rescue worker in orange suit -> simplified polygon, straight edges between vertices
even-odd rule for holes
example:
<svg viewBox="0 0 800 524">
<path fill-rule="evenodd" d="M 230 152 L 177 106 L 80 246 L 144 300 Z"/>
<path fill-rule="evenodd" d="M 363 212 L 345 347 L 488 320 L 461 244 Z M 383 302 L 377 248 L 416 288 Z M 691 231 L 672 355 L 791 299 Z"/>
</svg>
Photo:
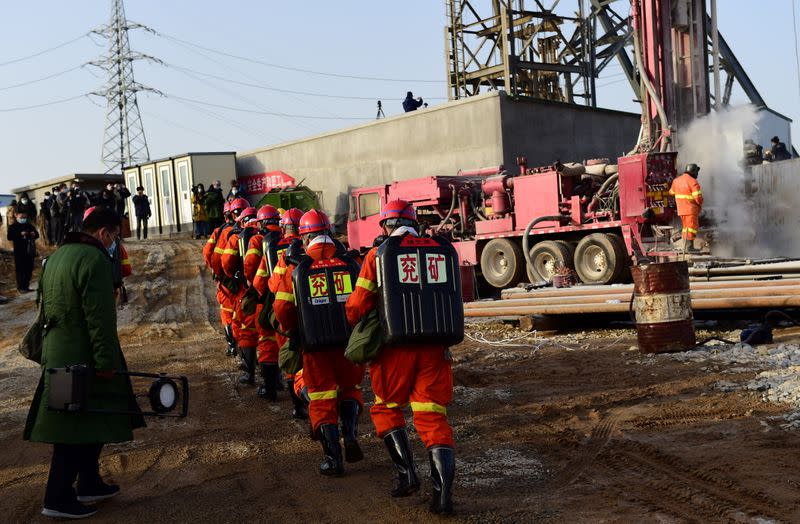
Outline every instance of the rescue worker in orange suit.
<svg viewBox="0 0 800 524">
<path fill-rule="evenodd" d="M 260 264 L 253 282 L 254 287 L 262 297 L 267 293 L 274 294 L 277 290 L 278 285 L 286 271 L 285 251 L 292 242 L 299 239 L 299 222 L 304 212 L 296 208 L 291 208 L 282 214 L 279 224 L 282 235 L 277 247 L 278 259 L 270 275 L 268 254 L 264 253 Z M 287 373 L 287 386 L 293 405 L 292 417 L 298 419 L 308 419 L 308 414 L 306 404 L 297 394 L 294 386 L 295 376 Z M 280 349 L 286 341 L 286 337 L 276 331 L 277 345 Z"/>
<path fill-rule="evenodd" d="M 701 187 L 697 180 L 700 168 L 695 164 L 688 164 L 683 174 L 673 180 L 669 193 L 675 197 L 677 210 L 682 226 L 682 235 L 684 242 L 684 252 L 697 252 L 694 246 L 694 241 L 699 230 L 699 217 L 704 201 Z"/>
<path fill-rule="evenodd" d="M 244 258 L 240 248 L 240 237 L 248 246 L 250 237 L 257 233 L 257 210 L 252 207 L 246 207 L 241 213 L 237 221 L 238 225 L 229 234 L 221 259 L 222 268 L 226 277 L 236 283 L 234 287 L 236 291 L 233 297 L 233 324 L 236 329 L 235 334 L 241 359 L 240 368 L 244 372 L 239 378 L 239 383 L 253 385 L 255 381 L 255 371 L 259 338 L 255 312 L 246 313 L 243 309 L 243 303 L 248 287 L 244 272 Z"/>
<path fill-rule="evenodd" d="M 204 248 L 204 256 L 207 266 L 211 269 L 213 276 L 217 283 L 217 300 L 220 305 L 220 318 L 228 347 L 226 352 L 227 356 L 235 356 L 237 352 L 236 337 L 233 319 L 233 298 L 235 293 L 226 286 L 232 286 L 233 282 L 225 277 L 222 267 L 222 257 L 230 232 L 236 225 L 236 219 L 249 204 L 245 199 L 238 199 L 233 202 L 225 204 L 223 213 L 225 221 L 223 225 L 215 229 Z"/>
<path fill-rule="evenodd" d="M 312 433 L 321 439 L 324 455 L 324 459 L 319 468 L 321 474 L 328 476 L 341 476 L 344 472 L 338 422 L 341 417 L 343 438 L 345 447 L 344 459 L 349 463 L 363 460 L 363 454 L 357 439 L 357 419 L 363 408 L 363 401 L 360 385 L 364 376 L 364 368 L 351 362 L 344 357 L 344 347 L 332 350 L 303 352 L 303 378 L 309 399 L 309 411 Z M 331 236 L 331 226 L 328 217 L 320 211 L 312 210 L 303 215 L 299 223 L 299 230 L 307 256 L 317 262 L 330 260 L 337 256 L 337 248 Z M 283 275 L 275 294 L 274 310 L 283 332 L 290 333 L 298 328 L 298 308 L 295 302 L 295 291 L 292 279 L 292 272 L 296 266 L 291 260 L 287 260 L 287 270 Z"/>
<path fill-rule="evenodd" d="M 405 344 L 383 347 L 376 358 L 370 362 L 370 374 L 375 400 L 370 412 L 378 437 L 382 438 L 398 474 L 397 482 L 390 494 L 394 497 L 405 497 L 418 491 L 420 484 L 415 468 L 411 446 L 407 432 L 403 409 L 410 404 L 416 430 L 428 451 L 433 489 L 431 512 L 448 514 L 452 512 L 451 490 L 455 471 L 453 431 L 447 420 L 447 406 L 452 398 L 452 374 L 448 348 L 439 344 Z M 378 285 L 376 262 L 377 247 L 373 247 L 366 256 L 354 291 L 346 303 L 348 320 L 352 326 L 378 306 L 381 290 Z M 382 210 L 380 224 L 385 235 L 398 236 L 412 235 L 419 236 L 415 210 L 407 201 L 395 200 L 387 203 Z"/>
<path fill-rule="evenodd" d="M 253 288 L 254 295 L 258 303 L 256 307 L 255 319 L 258 319 L 262 312 L 264 306 L 262 298 L 262 293 L 254 284 L 258 269 L 263 259 L 262 245 L 265 234 L 271 231 L 280 232 L 279 222 L 280 216 L 277 210 L 274 206 L 267 204 L 259 209 L 257 215 L 258 231 L 250 238 L 244 258 L 244 274 L 249 286 Z M 257 395 L 261 398 L 273 401 L 277 400 L 277 391 L 281 385 L 280 371 L 278 364 L 278 357 L 279 347 L 277 343 L 276 332 L 271 328 L 263 326 L 256 320 L 256 327 L 258 334 L 257 359 L 263 381 L 257 391 Z"/>
</svg>

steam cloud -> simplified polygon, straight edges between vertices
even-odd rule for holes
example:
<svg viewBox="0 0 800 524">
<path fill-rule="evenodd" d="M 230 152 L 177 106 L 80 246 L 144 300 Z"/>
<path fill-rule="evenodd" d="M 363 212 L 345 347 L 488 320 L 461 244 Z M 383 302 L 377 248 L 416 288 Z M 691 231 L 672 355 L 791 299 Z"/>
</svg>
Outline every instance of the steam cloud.
<svg viewBox="0 0 800 524">
<path fill-rule="evenodd" d="M 758 233 L 754 201 L 746 195 L 747 175 L 742 164 L 744 139 L 752 135 L 757 121 L 757 114 L 753 105 L 746 105 L 714 113 L 693 122 L 686 131 L 679 135 L 679 169 L 690 162 L 700 166 L 699 181 L 701 185 L 705 201 L 703 214 L 713 222 L 712 254 L 727 257 L 759 257 L 772 255 L 774 251 L 761 241 L 768 240 Z"/>
</svg>

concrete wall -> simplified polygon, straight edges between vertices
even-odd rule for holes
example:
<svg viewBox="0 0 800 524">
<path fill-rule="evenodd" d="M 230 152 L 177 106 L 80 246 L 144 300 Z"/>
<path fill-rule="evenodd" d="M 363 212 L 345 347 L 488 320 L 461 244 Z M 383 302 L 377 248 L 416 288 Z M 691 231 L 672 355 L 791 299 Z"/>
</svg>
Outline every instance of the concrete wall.
<svg viewBox="0 0 800 524">
<path fill-rule="evenodd" d="M 353 188 L 433 175 L 453 175 L 460 169 L 471 169 L 502 164 L 513 170 L 515 156 L 527 155 L 532 166 L 549 164 L 558 159 L 566 161 L 617 155 L 634 147 L 638 132 L 639 118 L 635 115 L 610 111 L 575 108 L 567 105 L 507 99 L 501 91 L 486 94 L 337 131 L 237 155 L 237 172 L 239 176 L 248 176 L 272 170 L 282 170 L 314 190 L 322 192 L 323 208 L 340 223 L 347 217 L 347 192 Z"/>
<path fill-rule="evenodd" d="M 800 158 L 783 161 L 763 164 L 753 167 L 753 175 L 755 192 L 752 198 L 755 239 L 759 255 L 770 256 L 800 257 L 800 194 L 797 189 L 800 178 Z"/>
<path fill-rule="evenodd" d="M 501 140 L 499 96 L 494 93 L 372 122 L 354 127 L 260 150 L 237 155 L 237 172 L 240 177 L 275 170 L 282 170 L 316 191 L 322 191 L 324 210 L 340 219 L 344 219 L 347 211 L 347 194 L 351 188 L 388 183 L 398 180 L 441 174 L 454 174 L 458 169 L 500 164 L 503 157 Z"/>
<path fill-rule="evenodd" d="M 639 115 L 601 109 L 594 109 L 553 102 L 515 101 L 504 96 L 500 99 L 504 161 L 507 170 L 515 173 L 516 157 L 526 156 L 530 167 L 549 165 L 558 160 L 565 162 L 579 162 L 595 158 L 608 158 L 616 164 L 616 158 L 625 154 L 636 145 L 641 122 Z"/>
</svg>

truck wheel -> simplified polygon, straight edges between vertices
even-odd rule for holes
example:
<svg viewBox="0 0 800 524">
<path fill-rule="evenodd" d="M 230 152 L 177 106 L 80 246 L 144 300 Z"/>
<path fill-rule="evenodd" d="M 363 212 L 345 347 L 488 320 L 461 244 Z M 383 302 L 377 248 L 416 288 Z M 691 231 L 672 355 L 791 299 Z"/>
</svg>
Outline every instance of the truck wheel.
<svg viewBox="0 0 800 524">
<path fill-rule="evenodd" d="M 615 233 L 611 233 L 610 235 L 622 248 L 625 253 L 623 268 L 620 273 L 619 277 L 615 279 L 612 283 L 617 283 L 628 284 L 633 283 L 632 273 L 630 268 L 631 264 L 630 255 L 622 235 Z"/>
<path fill-rule="evenodd" d="M 585 237 L 579 242 L 575 252 L 575 269 L 582 282 L 586 284 L 604 284 L 613 283 L 619 280 L 625 270 L 627 258 L 627 253 L 623 242 L 617 236 L 601 233 L 595 233 Z"/>
<path fill-rule="evenodd" d="M 574 267 L 573 259 L 573 255 L 568 244 L 563 241 L 543 241 L 536 244 L 530 251 L 530 255 L 533 266 L 526 269 L 530 283 L 535 283 L 543 281 L 551 282 L 558 266 L 562 265 L 572 268 Z"/>
<path fill-rule="evenodd" d="M 525 264 L 521 249 L 518 244 L 508 239 L 501 238 L 489 241 L 483 248 L 480 261 L 482 275 L 487 282 L 494 287 L 500 289 L 515 285 L 521 280 Z"/>
</svg>

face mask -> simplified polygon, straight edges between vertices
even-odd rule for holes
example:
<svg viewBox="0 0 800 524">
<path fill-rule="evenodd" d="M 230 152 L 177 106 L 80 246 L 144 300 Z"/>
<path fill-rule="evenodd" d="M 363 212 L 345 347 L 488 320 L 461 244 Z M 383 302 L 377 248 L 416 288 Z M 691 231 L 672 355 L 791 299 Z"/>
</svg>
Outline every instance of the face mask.
<svg viewBox="0 0 800 524">
<path fill-rule="evenodd" d="M 17 221 L 22 224 L 26 224 L 28 221 L 28 219 L 26 218 L 18 218 Z"/>
<path fill-rule="evenodd" d="M 234 187 L 233 189 L 232 187 L 232 194 L 234 194 L 234 195 L 238 193 L 238 189 Z"/>
<path fill-rule="evenodd" d="M 28 199 L 27 198 L 23 198 L 22 200 L 21 198 L 21 203 L 26 204 L 28 203 Z"/>
<path fill-rule="evenodd" d="M 113 257 L 116 251 L 117 245 L 117 244 L 115 241 L 107 250 L 109 255 Z"/>
</svg>

